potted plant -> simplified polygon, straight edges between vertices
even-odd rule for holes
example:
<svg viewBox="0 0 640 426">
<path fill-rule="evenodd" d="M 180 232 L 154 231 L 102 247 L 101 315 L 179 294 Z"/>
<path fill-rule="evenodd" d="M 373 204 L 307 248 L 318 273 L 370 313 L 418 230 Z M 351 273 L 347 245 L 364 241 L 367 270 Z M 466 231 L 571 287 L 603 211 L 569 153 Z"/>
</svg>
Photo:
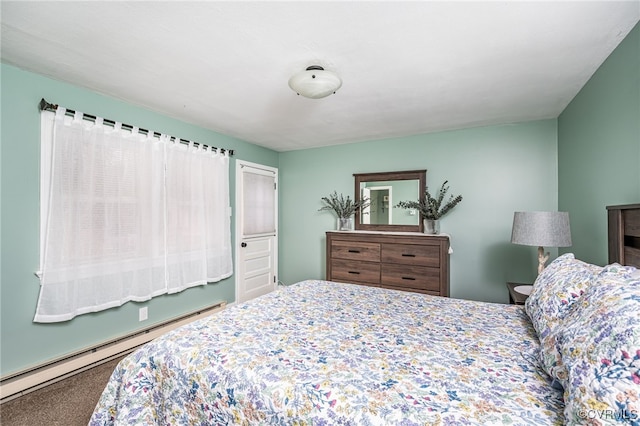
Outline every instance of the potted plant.
<svg viewBox="0 0 640 426">
<path fill-rule="evenodd" d="M 360 209 L 367 207 L 369 204 L 369 200 L 365 198 L 357 201 L 352 200 L 349 196 L 345 197 L 335 191 L 327 197 L 322 197 L 321 199 L 325 205 L 319 209 L 319 211 L 328 210 L 333 210 L 336 214 L 338 218 L 338 230 L 353 230 L 353 214 Z"/>
<path fill-rule="evenodd" d="M 427 233 L 438 234 L 440 231 L 439 219 L 452 210 L 456 205 L 462 201 L 462 195 L 455 196 L 451 195 L 445 202 L 445 197 L 449 189 L 447 185 L 448 181 L 445 180 L 434 198 L 430 193 L 427 186 L 425 190 L 425 197 L 417 201 L 401 201 L 395 206 L 401 208 L 418 210 L 424 220 L 425 227 L 424 232 Z"/>
</svg>

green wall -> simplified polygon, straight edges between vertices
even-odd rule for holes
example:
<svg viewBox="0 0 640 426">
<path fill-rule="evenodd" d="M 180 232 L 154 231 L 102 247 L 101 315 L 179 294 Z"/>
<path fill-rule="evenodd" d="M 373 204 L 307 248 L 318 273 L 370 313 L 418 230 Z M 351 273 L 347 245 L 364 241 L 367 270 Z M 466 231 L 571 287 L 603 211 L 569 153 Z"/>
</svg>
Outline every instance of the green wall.
<svg viewBox="0 0 640 426">
<path fill-rule="evenodd" d="M 192 125 L 110 98 L 3 64 L 1 70 L 1 196 L 1 247 L 0 318 L 1 344 L 0 348 L 1 374 L 5 375 L 123 334 L 211 304 L 218 300 L 234 301 L 235 280 L 234 276 L 219 283 L 193 288 L 177 294 L 157 297 L 145 303 L 130 302 L 120 307 L 94 314 L 81 315 L 68 322 L 53 324 L 32 323 L 39 289 L 39 280 L 33 275 L 39 264 L 39 191 L 40 117 L 37 105 L 41 98 L 77 110 L 179 137 L 235 150 L 236 154 L 230 163 L 231 203 L 234 208 L 235 174 L 235 158 L 278 167 L 278 153 Z M 138 323 L 138 308 L 149 306 L 149 320 Z"/>
<path fill-rule="evenodd" d="M 434 190 L 449 179 L 450 193 L 463 195 L 463 201 L 441 220 L 441 231 L 451 235 L 451 293 L 453 297 L 500 302 L 507 302 L 506 279 L 530 282 L 536 277 L 536 248 L 512 245 L 510 241 L 513 212 L 521 210 L 557 210 L 557 134 L 556 119 L 470 129 L 280 153 L 280 279 L 286 284 L 309 278 L 325 278 L 325 231 L 336 229 L 336 220 L 332 212 L 317 211 L 322 205 L 320 199 L 334 190 L 353 197 L 354 185 L 353 173 L 427 169 L 427 185 Z"/>
<path fill-rule="evenodd" d="M 604 264 L 608 263 L 606 206 L 610 205 L 640 203 L 640 23 L 630 33 L 607 59 L 558 118 L 559 197 L 559 209 L 570 213 L 573 245 L 571 249 L 580 258 L 591 263 Z"/>
</svg>

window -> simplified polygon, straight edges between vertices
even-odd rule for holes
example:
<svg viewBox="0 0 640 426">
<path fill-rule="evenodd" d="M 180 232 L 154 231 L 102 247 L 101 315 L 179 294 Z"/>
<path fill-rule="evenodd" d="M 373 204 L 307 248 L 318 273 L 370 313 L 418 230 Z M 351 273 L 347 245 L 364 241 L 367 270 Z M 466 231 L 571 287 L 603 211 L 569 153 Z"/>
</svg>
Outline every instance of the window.
<svg viewBox="0 0 640 426">
<path fill-rule="evenodd" d="M 56 112 L 42 111 L 41 224 L 41 288 L 35 318 L 36 322 L 66 321 L 77 315 L 119 306 L 128 301 L 144 301 L 161 294 L 178 292 L 193 286 L 218 281 L 232 274 L 229 207 L 228 155 L 182 143 L 164 135 L 156 137 L 153 132 L 142 133 L 136 128 L 124 130 L 118 122 L 113 127 L 105 125 L 102 119 L 86 120 L 80 112 L 69 118 L 62 107 Z"/>
</svg>

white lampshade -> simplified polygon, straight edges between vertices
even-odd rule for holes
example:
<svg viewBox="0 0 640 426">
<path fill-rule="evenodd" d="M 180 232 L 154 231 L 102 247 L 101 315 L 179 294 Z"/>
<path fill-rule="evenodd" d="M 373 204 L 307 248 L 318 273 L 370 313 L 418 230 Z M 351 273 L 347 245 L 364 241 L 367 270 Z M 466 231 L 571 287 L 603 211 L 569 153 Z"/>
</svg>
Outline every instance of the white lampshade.
<svg viewBox="0 0 640 426">
<path fill-rule="evenodd" d="M 308 67 L 304 70 L 292 76 L 289 80 L 288 84 L 296 93 L 305 97 L 314 99 L 323 98 L 337 91 L 342 86 L 342 81 L 334 72 L 326 70 L 322 67 L 317 65 L 313 65 Z"/>
</svg>

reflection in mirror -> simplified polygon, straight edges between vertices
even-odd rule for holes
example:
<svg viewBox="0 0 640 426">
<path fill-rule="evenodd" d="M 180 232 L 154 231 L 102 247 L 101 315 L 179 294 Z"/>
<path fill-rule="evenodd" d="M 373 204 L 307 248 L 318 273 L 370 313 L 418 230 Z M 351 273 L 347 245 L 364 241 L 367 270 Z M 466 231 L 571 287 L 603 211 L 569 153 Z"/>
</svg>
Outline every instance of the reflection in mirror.
<svg viewBox="0 0 640 426">
<path fill-rule="evenodd" d="M 364 199 L 369 199 L 370 201 L 369 205 L 361 211 L 361 221 L 365 224 L 369 224 L 392 223 L 392 215 L 389 209 L 389 199 L 392 198 L 392 186 L 387 186 L 375 185 L 367 186 L 367 182 L 361 184 L 361 197 Z"/>
<path fill-rule="evenodd" d="M 387 181 L 361 182 L 361 197 L 370 199 L 370 206 L 361 212 L 361 222 L 364 224 L 370 224 L 389 225 L 393 224 L 404 225 L 419 225 L 419 215 L 417 211 L 400 208 L 395 207 L 396 200 L 415 199 L 419 191 L 419 180 L 398 181 Z"/>
<path fill-rule="evenodd" d="M 419 212 L 395 207 L 398 201 L 410 199 L 416 200 L 423 196 L 426 177 L 426 169 L 416 171 L 354 174 L 356 182 L 355 199 L 369 198 L 370 202 L 369 206 L 356 215 L 356 229 L 373 230 L 413 231 L 422 232 L 422 224 Z"/>
</svg>

